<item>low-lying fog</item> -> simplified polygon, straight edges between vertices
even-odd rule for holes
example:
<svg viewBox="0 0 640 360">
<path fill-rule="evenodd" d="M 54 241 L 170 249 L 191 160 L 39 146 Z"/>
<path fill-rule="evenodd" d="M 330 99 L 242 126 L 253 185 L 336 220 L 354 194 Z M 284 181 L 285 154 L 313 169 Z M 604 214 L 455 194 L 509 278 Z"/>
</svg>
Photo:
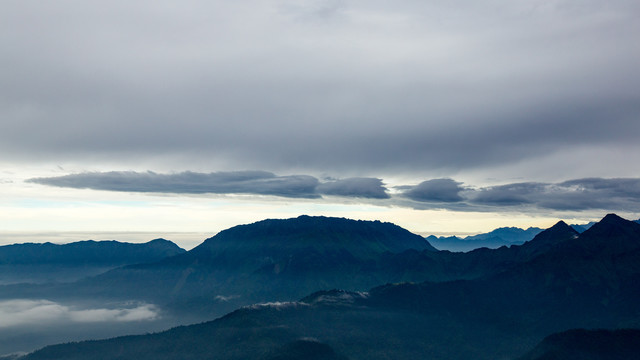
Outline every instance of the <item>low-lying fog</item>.
<svg viewBox="0 0 640 360">
<path fill-rule="evenodd" d="M 102 304 L 98 306 L 94 304 L 65 304 L 44 299 L 11 299 L 0 301 L 0 355 L 18 352 L 29 352 L 44 346 L 64 342 L 104 338 L 128 334 L 142 334 L 147 332 L 163 330 L 171 326 L 172 322 L 168 317 L 163 317 L 160 309 L 152 304 L 136 302 Z"/>
</svg>

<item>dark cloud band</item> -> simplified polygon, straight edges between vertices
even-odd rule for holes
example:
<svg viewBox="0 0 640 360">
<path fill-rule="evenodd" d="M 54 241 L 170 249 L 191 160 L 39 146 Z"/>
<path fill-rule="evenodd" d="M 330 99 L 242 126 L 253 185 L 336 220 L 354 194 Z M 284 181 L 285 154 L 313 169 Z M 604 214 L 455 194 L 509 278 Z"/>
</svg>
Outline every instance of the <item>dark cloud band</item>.
<svg viewBox="0 0 640 360">
<path fill-rule="evenodd" d="M 390 196 L 382 180 L 378 178 L 357 177 L 322 181 L 310 175 L 295 175 L 281 176 L 265 171 L 245 171 L 205 173 L 187 172 L 172 174 L 162 174 L 151 172 L 112 171 L 80 173 L 56 177 L 36 178 L 27 181 L 33 183 L 60 187 L 129 192 L 187 194 L 242 194 L 267 195 L 291 198 L 317 199 L 327 196 L 362 199 L 370 201 L 390 200 L 384 203 L 417 208 L 439 208 L 463 211 L 480 211 L 484 210 L 499 211 L 542 210 L 571 211 L 598 210 L 617 211 L 640 211 L 640 178 L 582 178 L 557 183 L 525 182 L 475 188 L 449 178 L 427 180 L 413 186 L 400 186 L 395 189 L 401 192 L 395 197 Z"/>
<path fill-rule="evenodd" d="M 557 183 L 525 182 L 478 188 L 462 187 L 460 183 L 450 179 L 437 179 L 425 181 L 415 186 L 402 187 L 402 196 L 411 199 L 418 208 L 430 207 L 445 208 L 455 210 L 497 210 L 501 211 L 532 210 L 580 211 L 593 210 L 622 211 L 640 211 L 640 178 L 583 178 Z"/>
<path fill-rule="evenodd" d="M 459 202 L 463 200 L 459 193 L 464 189 L 460 185 L 462 184 L 451 179 L 431 179 L 423 182 L 414 187 L 412 187 L 408 190 L 404 192 L 404 195 L 412 200 L 426 202 L 442 202 L 446 203 L 453 202 Z"/>
<path fill-rule="evenodd" d="M 350 178 L 323 183 L 319 184 L 317 189 L 319 193 L 327 195 L 353 197 L 353 196 L 376 199 L 385 199 L 389 198 L 381 179 L 375 178 L 364 178 L 358 177 L 356 178 Z"/>
<path fill-rule="evenodd" d="M 294 198 L 318 198 L 322 195 L 381 199 L 388 198 L 382 180 L 373 178 L 350 178 L 321 183 L 317 178 L 307 175 L 278 176 L 272 173 L 263 171 L 246 171 L 206 173 L 184 172 L 173 174 L 160 174 L 152 172 L 111 171 L 113 172 L 93 172 L 65 175 L 65 176 L 30 179 L 29 182 L 52 186 L 74 188 L 84 188 L 98 190 L 152 193 L 196 194 L 210 193 L 215 194 L 244 194 L 267 195 Z"/>
</svg>

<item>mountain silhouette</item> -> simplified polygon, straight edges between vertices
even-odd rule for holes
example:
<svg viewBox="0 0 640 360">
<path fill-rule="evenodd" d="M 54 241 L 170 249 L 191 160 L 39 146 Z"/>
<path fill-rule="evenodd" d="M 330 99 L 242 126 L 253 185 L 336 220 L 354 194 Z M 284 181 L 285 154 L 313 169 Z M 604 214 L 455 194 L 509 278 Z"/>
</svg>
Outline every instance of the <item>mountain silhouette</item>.
<svg viewBox="0 0 640 360">
<path fill-rule="evenodd" d="M 218 316 L 239 306 L 261 301 L 295 300 L 321 288 L 343 288 L 353 290 L 365 290 L 380 283 L 401 280 L 384 268 L 381 258 L 407 251 L 430 253 L 438 252 L 424 238 L 394 224 L 375 221 L 359 221 L 340 218 L 301 216 L 293 219 L 271 219 L 234 227 L 220 232 L 190 251 L 155 262 L 122 267 L 82 281 L 75 285 L 71 291 L 91 297 L 132 297 L 169 306 L 176 311 L 199 309 L 208 314 Z"/>
<path fill-rule="evenodd" d="M 88 276 L 96 275 L 110 269 L 125 265 L 157 261 L 167 257 L 185 253 L 185 250 L 179 247 L 173 242 L 163 239 L 157 239 L 144 243 L 127 243 L 115 241 L 97 241 L 89 240 L 65 244 L 41 243 L 29 243 L 0 246 L 0 284 L 7 284 L 24 282 L 39 283 L 55 281 L 73 281 Z"/>
<path fill-rule="evenodd" d="M 155 261 L 186 252 L 174 243 L 164 239 L 157 239 L 144 243 L 125 243 L 112 240 L 108 241 L 97 241 L 89 240 L 65 244 L 41 243 L 31 243 L 0 246 L 0 264 L 63 264 L 67 265 L 90 264 L 100 264 L 119 265 Z"/>
<path fill-rule="evenodd" d="M 490 264 L 474 267 L 487 269 L 486 273 L 472 278 L 438 282 L 392 283 L 375 287 L 366 292 L 335 290 L 318 291 L 295 302 L 281 302 L 243 307 L 216 320 L 196 325 L 175 328 L 162 333 L 48 347 L 29 355 L 26 359 L 62 359 L 91 358 L 154 359 L 213 358 L 223 359 L 264 358 L 300 339 L 314 339 L 350 359 L 427 358 L 434 359 L 513 359 L 531 350 L 548 335 L 577 328 L 619 328 L 640 327 L 640 295 L 637 284 L 640 278 L 639 225 L 612 215 L 607 216 L 581 235 L 561 221 L 521 246 L 493 250 L 480 249 L 468 254 L 410 250 L 393 255 L 418 258 L 423 255 L 445 256 L 439 266 L 447 262 L 473 263 L 485 261 Z M 585 343 L 584 337 L 565 336 L 568 345 Z M 516 260 L 505 263 L 507 255 Z"/>
<path fill-rule="evenodd" d="M 206 240 L 190 252 L 197 256 L 205 256 L 216 255 L 223 251 L 235 251 L 258 248 L 272 252 L 283 252 L 300 249 L 312 249 L 320 251 L 327 249 L 341 248 L 359 257 L 373 256 L 386 251 L 396 253 L 411 249 L 437 251 L 430 244 L 421 237 L 410 232 L 394 224 L 375 221 L 360 221 L 341 218 L 321 217 L 313 217 L 304 215 L 293 219 L 272 219 L 260 221 L 249 225 L 239 225 L 223 231 L 213 237 Z"/>
</svg>

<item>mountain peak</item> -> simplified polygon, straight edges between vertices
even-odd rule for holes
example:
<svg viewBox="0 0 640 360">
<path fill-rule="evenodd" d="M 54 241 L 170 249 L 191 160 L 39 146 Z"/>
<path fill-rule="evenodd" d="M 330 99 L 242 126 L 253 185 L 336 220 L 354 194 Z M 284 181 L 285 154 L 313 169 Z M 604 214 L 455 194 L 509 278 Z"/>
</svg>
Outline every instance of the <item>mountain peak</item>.
<svg viewBox="0 0 640 360">
<path fill-rule="evenodd" d="M 589 229 L 583 233 L 585 235 L 593 233 L 598 233 L 607 232 L 607 234 L 613 232 L 626 231 L 623 229 L 640 229 L 640 224 L 625 219 L 615 214 L 612 213 L 608 214 L 595 224 Z"/>
<path fill-rule="evenodd" d="M 573 237 L 577 236 L 579 233 L 572 227 L 562 220 L 560 220 L 550 228 L 544 231 L 548 231 L 557 234 L 561 234 L 565 235 L 569 234 Z"/>
<path fill-rule="evenodd" d="M 578 232 L 574 230 L 571 226 L 567 225 L 564 221 L 560 220 L 553 226 L 541 232 L 530 241 L 522 245 L 521 248 L 532 254 L 537 254 L 565 241 L 574 239 L 578 236 Z"/>
<path fill-rule="evenodd" d="M 581 234 L 580 238 L 582 243 L 589 247 L 602 249 L 609 248 L 617 252 L 640 248 L 640 224 L 622 218 L 615 214 L 607 214 L 602 220 L 598 222 Z M 601 240 L 606 238 L 606 242 Z"/>
<path fill-rule="evenodd" d="M 626 220 L 614 213 L 610 213 L 604 216 L 600 223 L 620 223 L 628 221 Z"/>
<path fill-rule="evenodd" d="M 536 240 L 536 238 L 541 237 L 549 237 L 550 235 L 555 236 L 568 236 L 572 238 L 578 235 L 577 231 L 570 226 L 564 221 L 560 220 L 555 224 L 551 227 L 549 229 L 545 230 L 536 236 L 532 241 Z"/>
</svg>

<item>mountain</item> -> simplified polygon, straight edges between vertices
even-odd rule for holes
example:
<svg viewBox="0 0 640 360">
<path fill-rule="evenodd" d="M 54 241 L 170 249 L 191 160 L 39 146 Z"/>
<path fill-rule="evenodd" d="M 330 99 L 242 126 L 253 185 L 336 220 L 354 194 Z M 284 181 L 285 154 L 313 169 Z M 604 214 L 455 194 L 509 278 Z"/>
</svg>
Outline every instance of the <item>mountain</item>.
<svg viewBox="0 0 640 360">
<path fill-rule="evenodd" d="M 438 359 L 507 359 L 517 357 L 533 348 L 549 334 L 576 328 L 611 328 L 640 327 L 640 250 L 640 225 L 611 214 L 580 235 L 570 226 L 561 222 L 537 235 L 533 240 L 522 245 L 494 250 L 480 249 L 467 254 L 448 254 L 449 259 L 467 258 L 466 263 L 487 261 L 491 264 L 479 267 L 493 270 L 471 279 L 436 282 L 406 283 L 392 283 L 375 287 L 366 292 L 354 292 L 335 290 L 316 292 L 296 302 L 275 303 L 245 307 L 216 320 L 196 325 L 177 328 L 156 334 L 48 347 L 29 355 L 26 359 L 114 358 L 139 359 L 217 358 L 222 359 L 263 358 L 301 339 L 313 339 L 349 359 L 423 358 Z M 440 254 L 422 251 L 417 254 Z"/>
<path fill-rule="evenodd" d="M 24 282 L 34 282 L 38 283 L 56 281 L 73 281 L 86 276 L 96 275 L 107 270 L 120 266 L 138 263 L 157 261 L 169 256 L 177 255 L 186 252 L 171 241 L 163 239 L 156 239 L 146 243 L 138 244 L 113 241 L 96 241 L 90 240 L 58 245 L 50 243 L 29 243 L 0 246 L 0 284 L 6 284 Z"/>
<path fill-rule="evenodd" d="M 545 242 L 539 242 L 527 261 L 516 265 L 503 272 L 489 275 L 475 281 L 464 283 L 465 295 L 475 299 L 474 307 L 484 313 L 517 318 L 527 314 L 533 319 L 531 325 L 549 332 L 563 330 L 568 326 L 576 328 L 585 327 L 615 327 L 638 324 L 640 290 L 636 285 L 640 279 L 640 225 L 610 214 L 579 236 L 569 237 L 562 241 L 554 241 L 555 236 L 550 236 L 547 242 L 548 249 L 539 249 Z M 453 294 L 437 290 L 437 285 L 429 287 L 431 291 L 438 291 L 439 296 L 450 302 Z M 567 224 L 559 224 L 554 227 L 566 233 Z"/>
<path fill-rule="evenodd" d="M 570 226 L 574 228 L 577 232 L 581 233 L 585 231 L 595 224 L 597 222 L 588 222 L 590 223 L 582 224 L 571 224 Z M 633 221 L 640 224 L 640 219 L 636 220 Z"/>
<path fill-rule="evenodd" d="M 382 223 L 326 218 L 303 218 L 261 222 L 230 229 L 206 241 L 198 249 L 154 263 L 123 267 L 74 285 L 65 290 L 86 296 L 114 289 L 130 296 L 157 294 L 175 312 L 194 313 L 208 308 L 208 315 L 249 302 L 274 301 L 266 305 L 244 307 L 214 321 L 146 336 L 120 338 L 45 348 L 30 358 L 74 358 L 74 351 L 79 358 L 114 358 L 113 349 L 119 349 L 118 358 L 155 359 L 202 358 L 214 357 L 224 359 L 259 358 L 282 355 L 280 350 L 293 349 L 299 340 L 311 339 L 350 359 L 429 357 L 435 359 L 480 359 L 513 358 L 531 349 L 549 334 L 573 328 L 603 328 L 640 327 L 640 290 L 636 287 L 640 279 L 640 225 L 610 214 L 581 234 L 561 221 L 524 244 L 496 249 L 479 249 L 466 253 L 437 252 L 424 245 L 422 250 L 412 249 L 416 236 L 386 224 L 383 237 L 368 236 L 378 230 Z M 366 292 L 314 290 L 347 287 L 358 290 L 369 283 L 375 284 Z M 303 291 L 313 294 L 295 302 L 285 302 Z M 320 228 L 322 235 L 306 235 L 312 228 Z M 407 244 L 389 251 L 389 242 Z M 365 249 L 349 248 L 354 244 Z"/>
<path fill-rule="evenodd" d="M 73 265 L 96 264 L 121 265 L 142 262 L 156 261 L 166 257 L 186 252 L 173 242 L 163 239 L 156 239 L 145 243 L 126 243 L 115 241 L 97 241 L 89 240 L 65 244 L 39 243 L 29 243 L 0 246 L 0 264 L 54 264 Z"/>
<path fill-rule="evenodd" d="M 93 278 L 86 279 L 63 291 L 90 297 L 125 297 L 141 299 L 170 307 L 178 311 L 182 309 L 202 309 L 212 315 L 218 316 L 239 306 L 264 301 L 294 300 L 318 289 L 336 287 L 362 291 L 381 283 L 399 280 L 390 275 L 381 264 L 382 258 L 407 251 L 430 253 L 437 252 L 425 239 L 394 224 L 375 221 L 359 221 L 339 218 L 301 216 L 293 219 L 270 219 L 246 225 L 236 226 L 221 232 L 190 251 L 152 263 L 134 265 L 118 268 Z"/>
<path fill-rule="evenodd" d="M 446 255 L 447 261 L 465 263 L 472 267 L 489 269 L 486 274 L 464 280 L 412 283 L 391 283 L 373 288 L 366 292 L 353 292 L 338 290 L 319 291 L 294 302 L 282 302 L 244 307 L 216 320 L 195 325 L 175 328 L 161 333 L 47 347 L 26 357 L 25 360 L 40 359 L 120 358 L 125 359 L 235 359 L 250 358 L 263 359 L 300 340 L 311 339 L 350 359 L 428 358 L 433 359 L 511 359 L 530 351 L 548 335 L 577 328 L 640 328 L 640 225 L 611 214 L 580 235 L 563 221 L 539 234 L 531 241 L 522 245 L 494 250 L 481 249 L 465 254 L 406 251 L 392 256 Z M 584 344 L 585 340 L 569 338 L 568 343 Z M 487 262 L 491 265 L 470 265 L 475 262 Z"/>
<path fill-rule="evenodd" d="M 406 281 L 425 281 L 438 282 L 458 280 L 471 280 L 503 272 L 530 260 L 534 257 L 548 250 L 558 244 L 577 237 L 578 233 L 565 223 L 561 221 L 552 227 L 536 235 L 532 240 L 520 245 L 503 246 L 497 249 L 480 248 L 465 253 L 459 252 L 440 251 L 436 253 L 428 252 L 405 252 L 388 256 L 381 267 L 385 268 L 388 273 L 398 272 L 404 274 L 401 280 Z"/>
<path fill-rule="evenodd" d="M 432 246 L 421 237 L 392 224 L 373 221 L 358 221 L 334 218 L 302 216 L 294 219 L 266 220 L 225 230 L 188 252 L 156 262 L 126 266 L 59 288 L 48 288 L 48 297 L 60 296 L 65 298 L 71 294 L 75 297 L 140 300 L 160 305 L 186 316 L 185 309 L 198 316 L 219 316 L 240 306 L 263 301 L 291 301 L 320 289 L 333 288 L 360 291 L 385 283 L 431 281 L 436 282 L 477 278 L 501 272 L 525 261 L 550 246 L 544 235 L 553 231 L 555 240 L 560 241 L 577 236 L 576 232 L 566 225 L 560 230 L 555 227 L 541 233 L 533 240 L 522 245 L 515 245 L 494 250 L 479 249 L 466 253 L 435 252 Z M 25 294 L 32 294 L 37 290 L 30 290 Z"/>
<path fill-rule="evenodd" d="M 508 246 L 516 244 L 521 244 L 532 239 L 544 229 L 531 227 L 526 230 L 514 227 L 501 227 L 490 232 L 461 238 L 455 236 L 447 237 L 436 237 L 432 235 L 425 239 L 438 249 L 459 252 L 467 252 L 475 249 L 484 247 L 494 249 L 503 246 Z"/>
<path fill-rule="evenodd" d="M 332 359 L 399 359 L 422 358 L 443 359 L 454 353 L 471 354 L 469 350 L 481 343 L 464 344 L 451 333 L 462 324 L 450 321 L 449 315 L 433 316 L 404 310 L 384 309 L 369 305 L 368 295 L 341 291 L 331 291 L 313 295 L 300 302 L 266 304 L 244 307 L 216 320 L 195 325 L 179 327 L 163 332 L 149 335 L 121 337 L 107 340 L 73 343 L 46 347 L 27 356 L 22 360 L 59 359 L 134 359 L 138 360 L 155 359 L 276 359 L 283 353 L 290 355 L 302 341 L 311 341 Z M 488 345 L 500 342 L 498 337 Z M 489 326 L 473 330 L 488 330 Z M 303 350 L 309 350 L 308 342 Z M 298 359 L 306 359 L 306 357 L 290 357 Z"/>
<path fill-rule="evenodd" d="M 365 257 L 379 254 L 386 251 L 396 253 L 411 249 L 437 251 L 431 245 L 422 238 L 394 224 L 377 221 L 359 221 L 342 218 L 335 218 L 319 216 L 314 217 L 304 215 L 294 219 L 273 219 L 260 221 L 252 224 L 236 226 L 221 232 L 190 251 L 197 256 L 215 256 L 224 251 L 241 251 L 253 255 L 253 248 L 268 250 L 270 254 L 302 249 L 319 251 L 332 250 L 336 248 L 343 249 L 358 257 Z"/>
<path fill-rule="evenodd" d="M 92 359 L 96 360 L 107 359 L 208 359 L 212 358 L 273 360 L 280 359 L 329 359 L 342 360 L 347 358 L 338 353 L 332 346 L 309 337 L 299 337 L 296 324 L 285 325 L 279 318 L 279 312 L 289 307 L 300 308 L 303 312 L 299 318 L 304 318 L 308 313 L 303 310 L 304 305 L 291 303 L 291 304 L 256 306 L 238 310 L 219 319 L 195 325 L 178 327 L 160 333 L 138 336 L 128 336 L 99 341 L 88 341 L 50 346 L 26 356 L 20 360 L 49 359 Z M 317 329 L 325 329 L 328 324 L 321 319 Z"/>
<path fill-rule="evenodd" d="M 552 360 L 556 359 L 569 360 L 625 360 L 637 358 L 640 353 L 640 330 L 636 329 L 604 330 L 597 330 L 575 329 L 551 335 L 547 337 L 538 345 L 534 349 L 517 360 Z"/>
<path fill-rule="evenodd" d="M 18 351 L 29 351 L 42 346 L 43 337 L 54 339 L 49 343 L 113 336 L 115 329 L 128 328 L 120 334 L 155 331 L 173 326 L 212 319 L 244 305 L 267 301 L 295 300 L 319 289 L 336 287 L 357 290 L 365 290 L 373 286 L 392 281 L 422 280 L 422 273 L 408 271 L 388 272 L 385 260 L 396 254 L 391 251 L 411 251 L 417 254 L 437 252 L 421 237 L 392 224 L 375 221 L 359 221 L 334 218 L 302 216 L 298 218 L 282 220 L 267 220 L 226 230 L 206 241 L 198 248 L 162 260 L 121 267 L 71 283 L 47 284 L 17 284 L 0 286 L 0 306 L 2 300 L 22 299 L 36 301 L 45 300 L 74 309 L 124 309 L 137 306 L 132 304 L 152 305 L 160 314 L 155 320 L 100 326 L 89 323 L 69 323 L 63 332 L 60 325 L 53 331 L 55 336 L 49 336 L 46 331 L 17 333 L 10 328 L 0 328 L 0 354 Z M 110 331 L 99 335 L 103 328 Z M 79 275 L 85 272 L 75 270 Z"/>
<path fill-rule="evenodd" d="M 585 231 L 595 224 L 595 222 L 590 222 L 586 224 L 571 224 L 570 226 L 579 233 L 581 233 Z"/>
</svg>

